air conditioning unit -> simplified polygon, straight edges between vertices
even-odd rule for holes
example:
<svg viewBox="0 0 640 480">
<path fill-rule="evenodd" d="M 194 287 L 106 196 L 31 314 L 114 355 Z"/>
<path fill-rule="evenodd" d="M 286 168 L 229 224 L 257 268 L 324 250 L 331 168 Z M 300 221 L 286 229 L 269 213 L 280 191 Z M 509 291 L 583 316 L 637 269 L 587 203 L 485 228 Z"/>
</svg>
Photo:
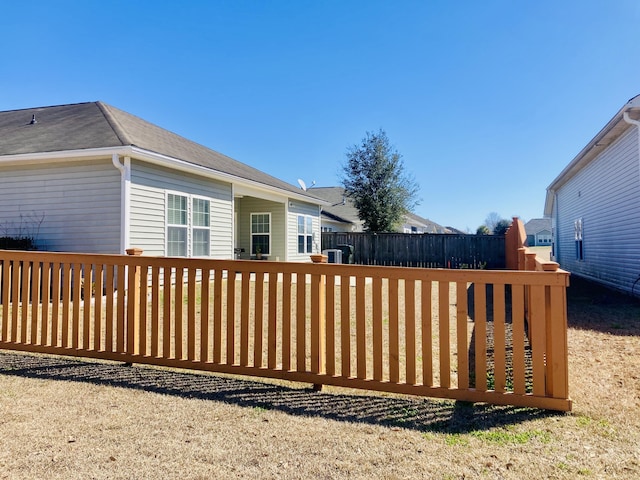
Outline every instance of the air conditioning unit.
<svg viewBox="0 0 640 480">
<path fill-rule="evenodd" d="M 327 249 L 322 251 L 322 253 L 328 257 L 328 263 L 338 263 L 338 264 L 342 263 L 342 250 L 338 249 Z"/>
</svg>

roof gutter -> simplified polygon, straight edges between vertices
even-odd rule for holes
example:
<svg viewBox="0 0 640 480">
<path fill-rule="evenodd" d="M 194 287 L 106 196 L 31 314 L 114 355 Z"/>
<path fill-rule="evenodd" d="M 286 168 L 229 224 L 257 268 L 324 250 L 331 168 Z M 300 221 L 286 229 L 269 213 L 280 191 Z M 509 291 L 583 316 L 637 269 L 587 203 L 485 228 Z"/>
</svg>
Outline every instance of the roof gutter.
<svg viewBox="0 0 640 480">
<path fill-rule="evenodd" d="M 635 125 L 638 135 L 638 159 L 639 175 L 640 173 L 640 121 L 631 118 L 629 114 L 629 109 L 628 109 L 623 112 L 623 117 L 624 121 L 628 123 L 628 124 Z"/>
</svg>

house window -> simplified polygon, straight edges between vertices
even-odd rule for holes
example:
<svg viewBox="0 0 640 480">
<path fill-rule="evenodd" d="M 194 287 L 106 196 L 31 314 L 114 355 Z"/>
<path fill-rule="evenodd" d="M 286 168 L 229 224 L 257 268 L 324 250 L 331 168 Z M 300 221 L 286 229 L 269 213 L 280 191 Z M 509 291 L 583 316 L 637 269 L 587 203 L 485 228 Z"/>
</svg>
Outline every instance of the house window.
<svg viewBox="0 0 640 480">
<path fill-rule="evenodd" d="M 251 253 L 254 255 L 258 253 L 265 255 L 270 255 L 270 237 L 271 213 L 251 213 Z"/>
<path fill-rule="evenodd" d="M 575 240 L 576 250 L 576 260 L 584 260 L 583 237 L 583 222 L 582 218 L 575 220 L 574 225 Z"/>
<path fill-rule="evenodd" d="M 193 198 L 192 202 L 193 208 L 193 218 L 192 227 L 193 231 L 192 238 L 193 245 L 192 256 L 209 256 L 210 252 L 210 202 L 207 200 L 199 198 Z"/>
<path fill-rule="evenodd" d="M 168 256 L 209 256 L 210 252 L 210 201 L 205 199 L 170 193 L 167 196 L 167 247 L 166 251 Z"/>
<path fill-rule="evenodd" d="M 188 197 L 174 194 L 168 194 L 167 199 L 167 256 L 187 256 L 187 237 L 188 227 L 187 223 L 188 213 L 187 209 L 188 201 Z"/>
<path fill-rule="evenodd" d="M 302 254 L 307 253 L 313 253 L 313 219 L 311 216 L 303 215 L 298 215 L 298 253 Z"/>
<path fill-rule="evenodd" d="M 333 228 L 331 227 L 321 227 L 321 231 L 324 232 L 333 232 Z"/>
</svg>

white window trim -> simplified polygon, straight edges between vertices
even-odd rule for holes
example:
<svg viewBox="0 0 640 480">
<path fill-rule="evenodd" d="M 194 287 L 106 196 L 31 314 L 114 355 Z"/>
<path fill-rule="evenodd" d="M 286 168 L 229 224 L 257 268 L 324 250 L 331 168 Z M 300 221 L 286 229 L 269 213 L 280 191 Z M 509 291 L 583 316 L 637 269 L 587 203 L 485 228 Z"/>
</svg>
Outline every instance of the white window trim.
<svg viewBox="0 0 640 480">
<path fill-rule="evenodd" d="M 312 254 L 314 245 L 314 230 L 313 221 L 314 217 L 311 215 L 297 214 L 296 221 L 296 228 L 297 232 L 296 239 L 296 248 L 298 254 Z M 298 229 L 300 217 L 304 218 L 303 219 L 304 229 L 304 233 L 300 233 Z M 299 239 L 300 235 L 304 237 L 303 252 L 299 252 Z M 308 242 L 308 237 L 312 238 L 311 239 L 311 251 L 307 251 Z M 311 231 L 307 231 L 307 222 L 310 218 L 311 222 Z"/>
<path fill-rule="evenodd" d="M 262 253 L 260 254 L 266 257 L 271 255 L 273 249 L 272 238 L 272 219 L 271 212 L 250 212 L 249 219 L 250 246 L 250 254 L 253 255 L 253 243 L 254 235 L 267 235 L 269 244 L 269 253 Z M 269 232 L 267 233 L 254 233 L 252 229 L 253 225 L 253 221 L 252 220 L 254 215 L 264 215 L 268 216 Z"/>
<path fill-rule="evenodd" d="M 165 228 L 164 249 L 166 255 L 168 255 L 168 235 L 169 227 L 179 227 L 186 228 L 187 233 L 186 238 L 186 258 L 193 258 L 193 230 L 205 230 L 207 227 L 193 226 L 193 199 L 206 200 L 209 204 L 209 243 L 208 247 L 209 255 L 205 256 L 199 256 L 196 258 L 207 258 L 211 256 L 211 240 L 212 236 L 211 231 L 211 199 L 204 196 L 192 194 L 177 191 L 165 190 L 165 197 L 164 220 Z M 168 224 L 168 199 L 169 195 L 184 197 L 187 199 L 187 225 Z"/>
<path fill-rule="evenodd" d="M 583 231 L 583 218 L 581 217 L 574 221 L 574 235 L 576 246 L 576 261 L 584 261 L 584 254 Z"/>
</svg>

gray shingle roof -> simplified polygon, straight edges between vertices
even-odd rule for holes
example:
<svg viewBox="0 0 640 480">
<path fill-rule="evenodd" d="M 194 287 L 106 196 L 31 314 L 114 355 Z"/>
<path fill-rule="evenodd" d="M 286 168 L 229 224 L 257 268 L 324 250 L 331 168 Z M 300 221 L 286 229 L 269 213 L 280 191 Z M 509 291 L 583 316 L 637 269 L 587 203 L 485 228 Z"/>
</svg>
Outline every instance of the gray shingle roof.
<svg viewBox="0 0 640 480">
<path fill-rule="evenodd" d="M 219 172 L 309 197 L 311 201 L 317 199 L 313 194 L 309 194 L 290 184 L 231 158 L 155 125 L 131 114 L 101 102 L 89 102 L 76 104 L 33 108 L 0 112 L 0 156 L 7 155 L 89 149 L 111 147 L 133 146 L 210 169 Z M 37 123 L 30 123 L 34 115 Z"/>
<path fill-rule="evenodd" d="M 346 198 L 342 187 L 314 187 L 310 190 L 314 195 L 329 202 L 331 205 L 323 208 L 323 215 L 330 217 L 334 220 L 350 224 L 362 225 L 362 221 L 360 220 L 358 211 L 355 207 L 350 199 Z"/>
<path fill-rule="evenodd" d="M 361 226 L 362 222 L 359 218 L 359 213 L 353 204 L 352 200 L 344 195 L 344 188 L 340 187 L 312 187 L 311 192 L 317 196 L 331 203 L 331 205 L 323 208 L 322 214 L 335 220 L 351 224 L 357 224 Z M 450 233 L 446 228 L 429 220 L 412 213 L 407 213 L 404 223 L 419 227 L 428 233 Z"/>
<path fill-rule="evenodd" d="M 550 232 L 552 228 L 552 223 L 550 218 L 541 218 L 539 219 L 532 219 L 528 221 L 525 225 L 525 230 L 527 235 L 534 235 L 542 231 L 546 230 Z"/>
</svg>

